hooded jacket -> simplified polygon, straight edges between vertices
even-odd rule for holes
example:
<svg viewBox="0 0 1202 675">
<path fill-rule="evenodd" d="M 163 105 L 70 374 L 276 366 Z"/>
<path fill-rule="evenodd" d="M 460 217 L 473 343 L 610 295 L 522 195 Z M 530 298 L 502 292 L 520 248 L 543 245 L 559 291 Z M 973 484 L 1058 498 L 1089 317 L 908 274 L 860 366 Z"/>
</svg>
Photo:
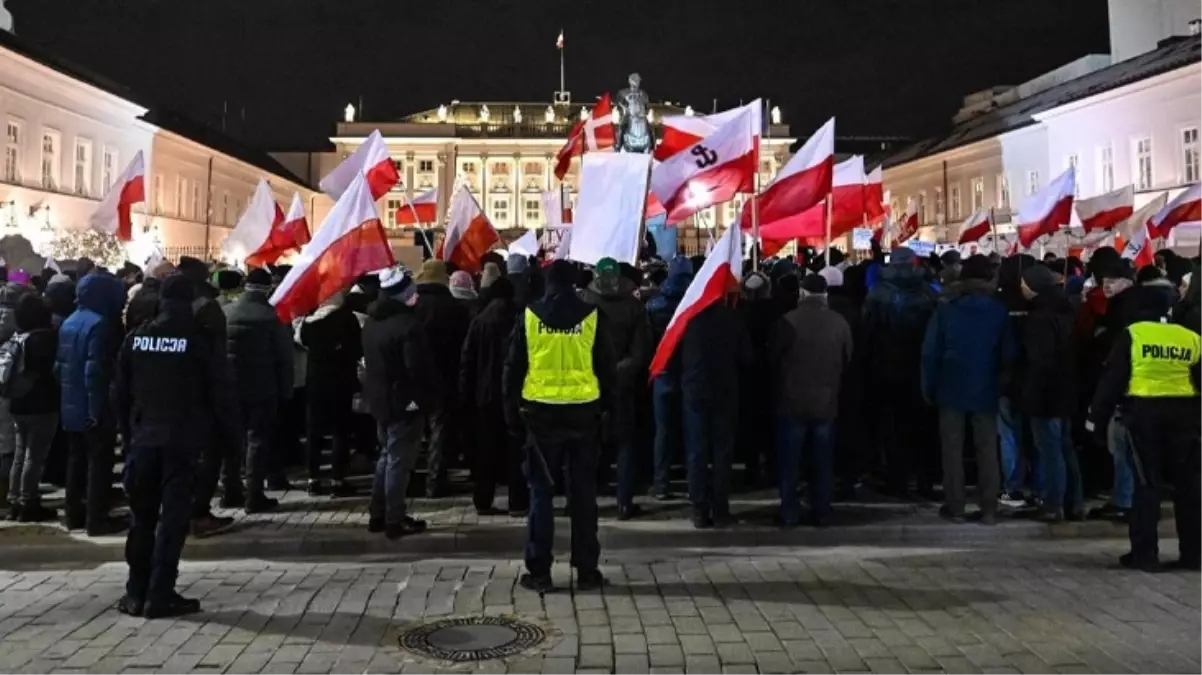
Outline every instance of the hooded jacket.
<svg viewBox="0 0 1202 675">
<path fill-rule="evenodd" d="M 439 410 L 444 403 L 443 384 L 434 362 L 434 355 L 415 310 L 407 305 L 383 294 L 380 299 L 370 306 L 367 319 L 362 330 L 362 341 L 365 366 L 365 376 L 363 384 L 363 400 L 372 416 L 381 424 L 396 423 L 412 412 L 432 413 Z"/>
<path fill-rule="evenodd" d="M 616 367 L 618 396 L 633 396 L 634 388 L 647 380 L 644 370 L 651 360 L 651 328 L 642 302 L 635 297 L 636 284 L 629 279 L 615 275 L 608 279 L 599 277 L 593 280 L 581 294 L 583 300 L 598 308 L 605 317 L 612 346 L 612 352 L 617 361 Z"/>
<path fill-rule="evenodd" d="M 1076 413 L 1078 407 L 1077 390 L 1077 352 L 1074 337 L 1074 311 L 1060 287 L 1054 287 L 1032 299 L 1029 311 L 1019 333 L 1022 349 L 1016 380 L 1018 409 L 1034 417 L 1047 418 L 1067 418 Z"/>
<path fill-rule="evenodd" d="M 95 271 L 80 280 L 77 291 L 77 308 L 60 326 L 56 366 L 61 388 L 61 423 L 64 431 L 81 432 L 89 427 L 89 422 L 98 423 L 111 419 L 109 403 L 109 391 L 115 359 L 121 345 L 122 330 L 120 320 L 125 294 L 122 282 L 110 274 Z"/>
<path fill-rule="evenodd" d="M 301 344 L 307 349 L 307 364 L 305 382 L 309 392 L 316 394 L 319 401 L 324 390 L 334 396 L 349 397 L 358 389 L 358 364 L 363 355 L 361 326 L 353 311 L 344 303 L 322 305 L 311 315 L 303 319 L 298 332 Z"/>
<path fill-rule="evenodd" d="M 907 264 L 890 264 L 882 271 L 880 280 L 868 294 L 863 305 L 861 327 L 864 353 L 867 357 L 866 368 L 881 378 L 886 387 L 897 386 L 917 391 L 920 378 L 921 351 L 927 325 L 935 310 L 938 296 L 925 279 L 921 268 Z"/>
<path fill-rule="evenodd" d="M 0 288 L 0 345 L 8 341 L 17 331 L 15 315 L 15 309 L 21 297 L 31 291 L 29 287 L 15 283 L 5 283 Z"/>
<path fill-rule="evenodd" d="M 293 349 L 290 329 L 281 323 L 263 290 L 247 290 L 223 308 L 226 324 L 228 361 L 232 367 L 239 397 L 243 402 L 277 402 L 291 397 L 293 382 Z"/>
<path fill-rule="evenodd" d="M 954 282 L 947 287 L 926 330 L 922 350 L 922 390 L 924 398 L 938 407 L 968 412 L 992 413 L 997 412 L 1003 374 L 1013 368 L 1017 353 L 1015 338 L 1006 308 L 995 297 L 995 289 L 990 281 L 970 279 Z"/>
</svg>

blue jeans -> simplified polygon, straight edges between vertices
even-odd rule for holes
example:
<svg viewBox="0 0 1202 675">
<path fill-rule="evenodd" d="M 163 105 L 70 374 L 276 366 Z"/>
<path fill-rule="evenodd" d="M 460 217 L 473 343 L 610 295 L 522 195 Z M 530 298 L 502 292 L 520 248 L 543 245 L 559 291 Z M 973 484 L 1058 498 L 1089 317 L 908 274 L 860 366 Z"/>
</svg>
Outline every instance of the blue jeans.
<svg viewBox="0 0 1202 675">
<path fill-rule="evenodd" d="M 653 489 L 654 494 L 662 494 L 668 491 L 669 470 L 673 459 L 680 456 L 681 438 L 680 430 L 681 418 L 681 391 L 677 384 L 667 376 L 659 376 L 653 382 L 652 391 L 655 427 Z"/>
<path fill-rule="evenodd" d="M 1003 489 L 1008 493 L 1014 493 L 1022 490 L 1025 484 L 1022 459 L 1022 433 L 1023 418 L 1021 413 L 1014 409 L 1012 402 L 1006 398 L 1001 398 L 999 402 L 998 423 Z"/>
<path fill-rule="evenodd" d="M 781 415 L 777 419 L 777 467 L 780 496 L 780 515 L 782 523 L 793 526 L 800 521 L 801 511 L 798 493 L 800 463 L 808 458 L 811 463 L 809 500 L 811 512 L 815 517 L 823 518 L 830 515 L 833 486 L 833 448 L 835 424 L 833 420 L 806 420 Z"/>
<path fill-rule="evenodd" d="M 1083 502 L 1081 472 L 1071 434 L 1071 420 L 1059 418 L 1032 418 L 1030 420 L 1035 444 L 1043 471 L 1044 490 L 1042 495 L 1046 508 L 1053 509 L 1081 510 Z"/>
<path fill-rule="evenodd" d="M 387 525 L 400 525 L 406 515 L 406 493 L 420 447 L 424 417 L 419 413 L 406 413 L 400 421 L 378 425 L 378 433 L 381 450 L 375 470 L 369 507 L 369 516 L 374 519 L 383 519 Z"/>
<path fill-rule="evenodd" d="M 737 411 L 724 401 L 704 399 L 691 399 L 686 397 L 683 401 L 689 499 L 695 516 L 719 518 L 729 516 L 729 490 L 737 423 Z"/>
<path fill-rule="evenodd" d="M 1134 492 L 1134 477 L 1131 467 L 1131 439 L 1129 431 L 1117 415 L 1111 419 L 1108 429 L 1108 446 L 1113 457 L 1114 469 L 1114 483 L 1112 496 L 1110 501 L 1113 505 L 1125 509 L 1131 509 Z"/>
</svg>

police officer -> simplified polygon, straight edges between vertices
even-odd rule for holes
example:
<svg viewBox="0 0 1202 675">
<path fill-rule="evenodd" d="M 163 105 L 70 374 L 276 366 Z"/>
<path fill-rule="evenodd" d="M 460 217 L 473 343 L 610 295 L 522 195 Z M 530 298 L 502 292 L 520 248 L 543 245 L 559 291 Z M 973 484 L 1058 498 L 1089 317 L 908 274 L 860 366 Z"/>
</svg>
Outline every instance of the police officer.
<svg viewBox="0 0 1202 675">
<path fill-rule="evenodd" d="M 1120 558 L 1122 566 L 1152 572 L 1166 568 L 1198 570 L 1202 557 L 1202 541 L 1199 494 L 1202 487 L 1202 472 L 1199 465 L 1202 428 L 1199 416 L 1199 366 L 1202 347 L 1199 335 L 1181 326 L 1165 322 L 1170 306 L 1168 298 L 1154 289 L 1133 288 L 1139 319 L 1118 336 L 1107 360 L 1088 418 L 1097 434 L 1105 429 L 1117 405 L 1121 407 L 1121 415 L 1131 435 L 1132 451 L 1128 460 L 1135 476 L 1135 490 L 1129 523 L 1131 551 Z M 1173 484 L 1173 498 L 1180 558 L 1162 567 L 1159 561 L 1157 529 L 1162 491 L 1166 481 Z"/>
<path fill-rule="evenodd" d="M 174 591 L 178 566 L 192 511 L 195 480 L 202 450 L 217 443 L 237 442 L 236 410 L 224 371 L 227 366 L 223 351 L 207 339 L 193 315 L 194 287 L 185 277 L 176 274 L 162 282 L 158 316 L 129 334 L 120 353 L 114 397 L 127 450 L 124 483 L 131 510 L 131 523 L 125 548 L 129 574 L 125 595 L 117 605 L 120 612 L 152 619 L 198 612 L 199 601 L 181 597 Z"/>
<path fill-rule="evenodd" d="M 554 486 L 552 467 L 564 466 L 569 478 L 567 488 L 571 521 L 571 565 L 576 568 L 576 590 L 599 589 L 605 581 L 598 570 L 599 553 L 596 472 L 600 447 L 602 415 L 610 411 L 616 366 L 603 321 L 596 308 L 580 299 L 573 288 L 576 270 L 573 264 L 559 259 L 548 268 L 546 296 L 530 305 L 515 324 L 502 378 L 507 421 L 512 429 L 524 421 L 527 435 L 525 470 L 531 493 L 525 561 L 528 573 L 521 576 L 520 585 L 541 594 L 554 589 L 550 575 L 554 534 L 553 494 Z"/>
</svg>

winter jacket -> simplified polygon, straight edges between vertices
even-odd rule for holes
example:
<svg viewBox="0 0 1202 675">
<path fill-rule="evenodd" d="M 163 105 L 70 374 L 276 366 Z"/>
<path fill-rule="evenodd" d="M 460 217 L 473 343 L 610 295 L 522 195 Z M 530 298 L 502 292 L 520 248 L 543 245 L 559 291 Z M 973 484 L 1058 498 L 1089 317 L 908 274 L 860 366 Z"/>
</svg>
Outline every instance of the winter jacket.
<svg viewBox="0 0 1202 675">
<path fill-rule="evenodd" d="M 22 296 L 31 291 L 29 287 L 15 283 L 5 283 L 0 288 L 0 345 L 8 341 L 17 331 L 15 315 L 15 309 Z"/>
<path fill-rule="evenodd" d="M 524 319 L 520 314 L 515 321 L 503 370 L 502 383 L 506 420 L 511 428 L 520 428 L 520 410 L 523 405 L 542 406 L 536 403 L 523 402 L 522 393 L 529 366 L 528 346 Z M 598 310 L 578 297 L 574 288 L 568 286 L 550 285 L 545 296 L 527 307 L 538 319 L 551 328 L 566 330 L 577 326 L 590 314 Z M 599 402 L 582 404 L 582 407 L 597 407 L 600 413 L 612 411 L 615 392 L 616 363 L 612 350 L 612 340 L 609 336 L 607 318 L 598 312 L 596 333 L 592 352 L 593 370 L 598 381 L 600 392 Z M 549 406 L 557 409 L 565 406 Z"/>
<path fill-rule="evenodd" d="M 418 301 L 415 308 L 419 322 L 426 334 L 427 342 L 434 353 L 434 365 L 440 376 L 447 405 L 455 404 L 459 370 L 459 359 L 471 319 L 469 310 L 463 303 L 453 297 L 446 286 L 434 283 L 417 284 Z"/>
<path fill-rule="evenodd" d="M 670 264 L 668 274 L 657 295 L 648 301 L 646 308 L 654 347 L 658 345 L 663 337 L 669 323 L 693 278 L 692 266 L 687 257 L 677 256 Z M 679 387 L 679 349 L 657 379 L 667 382 L 675 387 Z"/>
<path fill-rule="evenodd" d="M 786 314 L 774 327 L 768 349 L 769 361 L 775 382 L 775 402 L 777 414 L 804 420 L 833 420 L 837 417 L 843 371 L 851 360 L 853 345 L 851 329 L 845 319 L 827 306 L 822 298 L 803 298 L 796 309 Z"/>
<path fill-rule="evenodd" d="M 59 386 L 54 374 L 58 344 L 58 332 L 54 327 L 30 331 L 25 339 L 23 350 L 23 368 L 26 375 L 31 377 L 31 387 L 25 395 L 11 399 L 11 412 L 16 415 L 36 415 L 59 412 L 60 404 L 60 393 Z"/>
<path fill-rule="evenodd" d="M 321 392 L 330 392 L 343 397 L 352 395 L 358 388 L 358 364 L 363 355 L 362 331 L 358 320 L 351 309 L 344 305 L 319 307 L 317 311 L 303 320 L 299 330 L 300 342 L 308 350 L 305 383 L 310 396 L 322 396 Z"/>
<path fill-rule="evenodd" d="M 1197 333 L 1202 333 L 1202 282 L 1200 270 L 1195 266 L 1191 275 L 1190 282 L 1185 295 L 1174 311 L 1174 318 L 1177 323 Z"/>
<path fill-rule="evenodd" d="M 464 406 L 474 405 L 482 409 L 490 408 L 500 409 L 503 404 L 502 379 L 509 338 L 520 311 L 513 300 L 500 298 L 489 299 L 488 288 L 482 294 L 487 303 L 471 324 L 463 346 L 460 365 L 459 384 L 460 404 Z"/>
<path fill-rule="evenodd" d="M 75 309 L 76 283 L 69 278 L 61 275 L 57 275 L 46 285 L 45 294 L 52 311 L 52 325 L 57 329 Z"/>
<path fill-rule="evenodd" d="M 213 343 L 193 315 L 193 308 L 186 303 L 162 302 L 162 312 L 154 319 L 141 325 L 126 337 L 121 348 L 113 394 L 119 429 L 131 446 L 186 448 L 198 453 L 217 443 L 233 445 L 238 443 L 238 412 L 227 374 L 229 369 L 223 347 Z"/>
<path fill-rule="evenodd" d="M 616 286 L 604 287 L 601 279 L 595 279 L 581 294 L 582 299 L 598 308 L 605 317 L 609 336 L 612 342 L 612 352 L 617 361 L 617 395 L 621 397 L 633 396 L 634 389 L 646 381 L 645 370 L 650 362 L 652 349 L 650 324 L 642 303 L 634 296 L 635 284 L 627 278 L 616 277 Z"/>
<path fill-rule="evenodd" d="M 109 273 L 93 272 L 80 280 L 77 291 L 77 309 L 60 325 L 56 368 L 61 390 L 61 427 L 68 432 L 79 432 L 89 428 L 89 422 L 99 423 L 110 418 L 109 389 L 116 357 L 121 345 L 122 332 L 120 318 L 125 295 L 122 282 Z"/>
<path fill-rule="evenodd" d="M 291 397 L 293 382 L 293 349 L 290 329 L 281 323 L 264 292 L 247 290 L 223 308 L 226 324 L 227 352 L 240 400 L 248 402 L 278 402 Z"/>
<path fill-rule="evenodd" d="M 726 401 L 737 404 L 740 374 L 753 365 L 754 356 L 749 334 L 738 311 L 719 301 L 696 314 L 688 324 L 678 347 L 680 362 L 680 382 L 684 397 L 691 400 Z"/>
<path fill-rule="evenodd" d="M 442 408 L 444 397 L 442 380 L 435 366 L 434 355 L 415 309 L 387 296 L 383 296 L 369 308 L 369 317 L 362 330 L 362 341 L 365 364 L 365 377 L 363 385 L 363 400 L 368 410 L 380 424 L 398 422 L 407 412 L 418 411 L 429 414 Z"/>
<path fill-rule="evenodd" d="M 1007 310 L 994 296 L 995 290 L 991 282 L 972 279 L 955 282 L 947 287 L 927 327 L 922 349 L 922 392 L 924 399 L 938 407 L 967 412 L 992 413 L 997 411 L 1003 375 L 1015 366 L 1016 345 Z"/>
<path fill-rule="evenodd" d="M 921 349 L 927 325 L 935 310 L 938 296 L 925 280 L 921 268 L 908 265 L 889 265 L 882 271 L 880 280 L 868 294 L 863 305 L 861 331 L 867 371 L 879 378 L 884 389 L 900 388 L 918 395 L 921 365 Z"/>
<path fill-rule="evenodd" d="M 192 304 L 194 315 L 205 338 L 224 355 L 227 343 L 226 327 L 226 318 L 221 306 L 217 301 L 219 294 L 215 288 L 206 282 L 198 281 L 195 285 L 196 300 Z"/>
<path fill-rule="evenodd" d="M 1067 418 L 1077 413 L 1077 357 L 1074 336 L 1074 315 L 1070 304 L 1060 288 L 1056 288 L 1034 298 L 1019 335 L 1022 347 L 1022 356 L 1019 360 L 1016 378 L 1018 410 L 1034 417 L 1047 418 Z"/>
</svg>

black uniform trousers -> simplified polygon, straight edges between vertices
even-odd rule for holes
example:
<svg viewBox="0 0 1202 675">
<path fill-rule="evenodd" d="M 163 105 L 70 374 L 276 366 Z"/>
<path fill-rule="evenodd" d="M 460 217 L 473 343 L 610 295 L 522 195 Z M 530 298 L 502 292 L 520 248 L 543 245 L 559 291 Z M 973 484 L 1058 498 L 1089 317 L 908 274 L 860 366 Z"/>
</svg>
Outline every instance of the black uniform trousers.
<svg viewBox="0 0 1202 675">
<path fill-rule="evenodd" d="M 529 492 L 521 468 L 523 456 L 522 439 L 511 432 L 506 425 L 503 411 L 500 405 L 478 408 L 477 414 L 476 440 L 473 451 L 472 462 L 473 502 L 477 510 L 492 507 L 495 497 L 496 485 L 504 483 L 508 485 L 508 511 L 526 511 L 529 505 Z"/>
<path fill-rule="evenodd" d="M 198 450 L 180 447 L 134 447 L 129 450 L 125 466 L 124 485 L 130 504 L 131 516 L 125 551 L 129 574 L 126 590 L 130 598 L 154 604 L 167 602 L 174 592 L 180 558 L 189 528 L 199 456 Z"/>
<path fill-rule="evenodd" d="M 1196 566 L 1202 557 L 1202 524 L 1200 496 L 1202 489 L 1202 470 L 1200 464 L 1202 425 L 1199 418 L 1199 402 L 1197 398 L 1157 398 L 1153 399 L 1132 399 L 1123 409 L 1123 419 L 1131 434 L 1134 447 L 1130 459 L 1135 474 L 1135 488 L 1129 524 L 1131 551 L 1136 564 L 1155 564 L 1159 555 L 1157 526 L 1160 518 L 1160 505 L 1163 492 L 1168 483 L 1173 486 L 1173 501 L 1181 561 Z"/>
</svg>

